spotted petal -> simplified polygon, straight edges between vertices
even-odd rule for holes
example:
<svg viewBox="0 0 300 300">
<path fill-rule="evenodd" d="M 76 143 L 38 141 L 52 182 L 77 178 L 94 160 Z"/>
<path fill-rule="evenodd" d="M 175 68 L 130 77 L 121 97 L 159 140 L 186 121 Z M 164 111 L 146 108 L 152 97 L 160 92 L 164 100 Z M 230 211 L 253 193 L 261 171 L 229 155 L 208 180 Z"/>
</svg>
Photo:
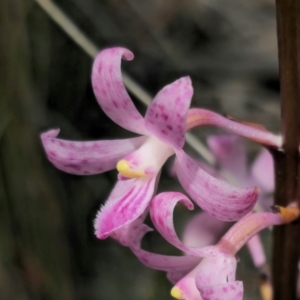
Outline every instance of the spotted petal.
<svg viewBox="0 0 300 300">
<path fill-rule="evenodd" d="M 197 287 L 206 286 L 210 286 L 222 284 L 228 281 L 230 282 L 235 281 L 235 275 L 237 263 L 236 257 L 232 255 L 223 254 L 220 249 L 219 252 L 213 257 L 205 257 L 197 267 L 196 282 Z"/>
<path fill-rule="evenodd" d="M 173 211 L 177 203 L 180 203 L 184 205 L 189 209 L 193 209 L 193 205 L 191 201 L 184 195 L 178 192 L 166 192 L 156 195 L 151 203 L 150 208 L 150 215 L 153 222 L 156 228 L 160 233 L 166 240 L 177 248 L 187 253 L 187 254 L 194 255 L 200 257 L 214 255 L 215 247 L 204 247 L 200 249 L 198 248 L 190 247 L 182 243 L 178 237 L 175 230 L 173 222 Z"/>
<path fill-rule="evenodd" d="M 143 222 L 147 216 L 148 210 L 146 209 L 143 214 L 133 221 L 112 232 L 109 236 L 114 239 L 124 246 L 130 246 L 132 243 L 133 238 L 132 237 L 132 232 L 136 232 L 135 231 L 143 226 Z"/>
<path fill-rule="evenodd" d="M 119 159 L 132 152 L 140 146 L 141 146 L 146 139 L 146 137 L 142 137 L 120 140 L 106 140 L 85 142 L 69 141 L 56 138 L 59 132 L 59 129 L 54 129 L 46 132 L 41 135 L 41 139 L 49 160 L 59 169 L 72 174 L 81 175 L 88 175 L 101 173 L 115 168 L 116 164 Z"/>
<path fill-rule="evenodd" d="M 95 234 L 100 239 L 104 239 L 116 230 L 128 224 L 141 216 L 148 206 L 154 193 L 157 176 L 149 178 L 144 177 L 136 179 L 131 179 L 120 181 L 118 181 L 107 201 L 97 214 L 94 226 L 95 226 Z"/>
<path fill-rule="evenodd" d="M 243 293 L 243 286 L 242 282 L 236 282 L 235 279 L 236 266 L 237 262 L 235 257 L 231 255 L 225 255 L 220 252 L 219 254 L 214 257 L 207 257 L 203 259 L 197 268 L 198 272 L 195 278 L 197 287 L 203 299 L 209 300 L 218 299 L 222 299 L 235 300 L 242 299 Z"/>
<path fill-rule="evenodd" d="M 145 135 L 147 134 L 144 124 L 144 120 L 135 107 L 127 92 L 123 83 L 121 71 L 121 59 L 132 60 L 134 57 L 133 53 L 125 48 L 118 47 L 107 49 L 99 53 L 95 60 L 92 71 L 92 83 L 95 95 L 99 104 L 105 113 L 116 123 L 122 127 L 133 132 Z"/>
<path fill-rule="evenodd" d="M 218 299 L 223 300 L 223 299 L 230 300 L 242 300 L 243 298 L 243 282 L 241 281 L 236 281 L 232 282 L 228 282 L 223 284 L 212 286 L 203 286 L 199 287 L 199 290 L 201 294 L 202 300 L 214 300 Z"/>
<path fill-rule="evenodd" d="M 176 283 L 171 292 L 172 296 L 178 299 L 198 300 L 202 300 L 202 290 L 206 290 L 208 288 L 214 289 L 214 287 L 220 285 L 228 283 L 233 283 L 235 280 L 236 262 L 236 258 L 231 255 L 224 255 L 217 246 L 215 249 L 215 256 L 204 257 L 198 265 L 190 272 L 184 277 Z M 222 298 L 204 298 L 207 299 L 226 299 L 230 300 L 231 298 L 220 297 Z"/>
<path fill-rule="evenodd" d="M 150 132 L 162 141 L 176 148 L 182 148 L 185 141 L 186 117 L 187 111 L 189 107 L 193 93 L 193 89 L 191 83 L 191 79 L 188 77 L 184 77 L 166 86 L 159 92 L 150 105 L 145 116 L 146 126 Z"/>
<path fill-rule="evenodd" d="M 238 188 L 228 185 L 228 184 L 213 177 L 197 166 L 196 162 L 181 150 L 176 151 L 176 170 L 178 178 L 184 188 L 191 197 L 202 209 L 218 219 L 225 221 L 232 221 L 237 220 L 252 210 L 256 202 L 258 195 L 259 189 L 255 187 L 247 188 Z"/>
</svg>

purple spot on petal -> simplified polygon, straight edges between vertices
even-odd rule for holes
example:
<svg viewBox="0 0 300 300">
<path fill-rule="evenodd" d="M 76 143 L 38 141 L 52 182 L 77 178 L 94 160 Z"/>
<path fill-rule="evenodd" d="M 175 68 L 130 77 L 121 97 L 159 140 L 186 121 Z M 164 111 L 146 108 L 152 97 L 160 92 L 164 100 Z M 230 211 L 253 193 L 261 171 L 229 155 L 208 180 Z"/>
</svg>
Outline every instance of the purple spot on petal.
<svg viewBox="0 0 300 300">
<path fill-rule="evenodd" d="M 49 151 L 49 154 L 54 157 L 58 157 L 57 156 L 56 152 L 52 151 Z"/>
<path fill-rule="evenodd" d="M 98 68 L 98 73 L 101 73 L 102 69 L 102 65 L 103 64 L 99 63 Z"/>
<path fill-rule="evenodd" d="M 67 168 L 71 168 L 77 170 L 81 170 L 81 167 L 77 165 L 71 164 L 72 163 L 68 164 L 63 165 Z"/>
<path fill-rule="evenodd" d="M 92 84 L 92 87 L 95 92 L 99 92 L 98 86 L 94 84 Z"/>
<path fill-rule="evenodd" d="M 166 121 L 167 121 L 169 116 L 167 114 L 163 113 L 162 114 L 162 118 Z"/>
<path fill-rule="evenodd" d="M 180 103 L 181 99 L 182 98 L 178 97 L 175 99 L 175 103 L 177 104 Z"/>
</svg>

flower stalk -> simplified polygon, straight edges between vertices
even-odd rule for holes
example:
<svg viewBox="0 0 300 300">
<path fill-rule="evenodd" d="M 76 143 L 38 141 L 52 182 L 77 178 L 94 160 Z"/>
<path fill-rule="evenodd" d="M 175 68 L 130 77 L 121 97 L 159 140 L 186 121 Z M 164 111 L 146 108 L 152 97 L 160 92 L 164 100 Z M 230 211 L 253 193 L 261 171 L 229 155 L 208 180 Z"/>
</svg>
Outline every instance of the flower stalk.
<svg viewBox="0 0 300 300">
<path fill-rule="evenodd" d="M 275 163 L 275 205 L 286 206 L 295 200 L 300 205 L 299 156 L 300 126 L 300 109 L 299 70 L 300 64 L 299 60 L 300 42 L 300 2 L 296 0 L 276 0 L 279 59 L 281 102 L 281 109 L 283 144 L 282 151 L 273 151 Z M 273 300 L 288 299 L 297 300 L 296 289 L 300 244 L 294 241 L 299 241 L 300 235 L 300 223 L 297 221 L 293 223 L 283 226 L 275 227 L 274 232 L 273 253 L 272 278 L 274 291 L 273 296 Z"/>
</svg>

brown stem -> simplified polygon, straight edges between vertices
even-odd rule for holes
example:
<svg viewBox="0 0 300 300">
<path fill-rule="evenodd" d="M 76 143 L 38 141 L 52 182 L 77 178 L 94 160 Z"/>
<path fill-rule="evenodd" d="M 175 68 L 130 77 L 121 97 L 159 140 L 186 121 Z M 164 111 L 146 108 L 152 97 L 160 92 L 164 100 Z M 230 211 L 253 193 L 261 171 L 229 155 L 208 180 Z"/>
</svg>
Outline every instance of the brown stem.
<svg viewBox="0 0 300 300">
<path fill-rule="evenodd" d="M 299 199 L 300 191 L 298 179 L 300 128 L 300 104 L 299 81 L 299 61 L 300 45 L 299 41 L 300 35 L 300 0 L 276 0 L 277 14 L 277 26 L 278 40 L 281 98 L 282 124 L 283 144 L 282 151 L 274 151 L 275 169 L 275 180 L 276 184 L 275 193 L 275 204 L 285 206 L 295 200 L 300 204 Z M 291 224 L 274 228 L 272 276 L 274 290 L 273 297 L 274 300 L 286 299 L 293 300 L 297 299 L 296 291 L 297 275 L 297 267 L 299 258 L 300 238 L 300 222 L 295 222 Z"/>
</svg>

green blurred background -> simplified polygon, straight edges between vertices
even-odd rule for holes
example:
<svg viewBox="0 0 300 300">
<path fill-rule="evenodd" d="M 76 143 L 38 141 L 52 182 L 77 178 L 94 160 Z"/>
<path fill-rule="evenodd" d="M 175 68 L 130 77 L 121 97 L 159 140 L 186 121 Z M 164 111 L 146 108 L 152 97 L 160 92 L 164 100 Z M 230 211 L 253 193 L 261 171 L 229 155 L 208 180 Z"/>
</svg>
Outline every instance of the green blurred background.
<svg viewBox="0 0 300 300">
<path fill-rule="evenodd" d="M 34 0 L 0 0 L 0 300 L 62 299 L 113 300 L 153 300 L 172 299 L 169 295 L 170 285 L 162 272 L 149 270 L 140 264 L 130 251 L 112 240 L 98 241 L 93 234 L 93 220 L 98 209 L 107 197 L 116 180 L 116 171 L 89 177 L 69 175 L 57 170 L 46 160 L 38 135 L 45 130 L 57 127 L 61 128 L 61 137 L 75 140 L 110 139 L 134 136 L 112 122 L 100 109 L 93 95 L 90 79 L 92 59 L 74 43 Z M 275 12 L 274 1 L 270 0 L 82 0 L 55 0 L 57 4 L 98 47 L 125 46 L 134 52 L 136 57 L 133 62 L 124 62 L 122 68 L 141 86 L 153 95 L 165 85 L 184 75 L 191 75 L 195 91 L 192 106 L 200 106 L 241 119 L 262 124 L 274 131 L 279 131 L 279 93 Z M 243 258 L 239 265 L 238 278 L 245 280 L 245 299 L 259 299 L 258 288 L 258 276 L 246 251 L 242 251 Z M 150 250 L 168 253 L 178 253 L 155 233 L 148 236 L 145 244 Z M 171 175 L 167 165 L 163 172 L 159 190 L 181 190 L 177 182 Z M 193 131 L 203 141 L 212 130 L 202 128 Z M 136 106 L 143 114 L 146 108 L 139 100 L 133 97 Z M 182 223 L 189 218 L 184 209 L 179 213 Z M 248 147 L 250 155 L 258 149 L 249 142 Z M 265 244 L 269 244 L 270 238 L 268 232 L 264 233 Z M 195 155 L 193 151 L 187 147 L 187 151 Z"/>
</svg>

